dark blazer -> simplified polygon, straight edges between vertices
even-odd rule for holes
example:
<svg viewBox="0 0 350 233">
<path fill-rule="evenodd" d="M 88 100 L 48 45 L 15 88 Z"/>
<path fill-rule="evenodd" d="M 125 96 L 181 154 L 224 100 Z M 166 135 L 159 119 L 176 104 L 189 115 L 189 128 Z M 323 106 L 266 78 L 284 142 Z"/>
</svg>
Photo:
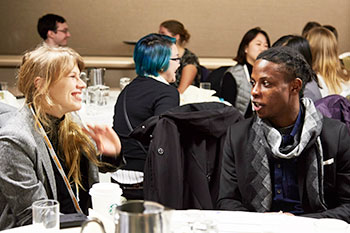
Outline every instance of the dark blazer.
<svg viewBox="0 0 350 233">
<path fill-rule="evenodd" d="M 151 140 L 145 166 L 144 193 L 145 199 L 156 201 L 166 206 L 177 209 L 186 209 L 190 208 L 207 209 L 213 209 L 218 195 L 222 153 L 227 128 L 236 122 L 243 119 L 240 113 L 233 107 L 218 103 L 209 102 L 184 105 L 167 112 L 157 117 L 154 117 L 145 122 L 132 133 L 141 140 Z"/>
<path fill-rule="evenodd" d="M 316 141 L 311 141 L 299 157 L 297 166 L 298 172 L 299 193 L 301 198 L 302 206 L 305 212 L 304 216 L 319 218 L 337 218 L 350 222 L 350 142 L 350 136 L 344 123 L 328 118 L 323 118 L 323 128 L 320 136 L 323 150 L 324 161 L 334 158 L 334 163 L 323 166 L 324 170 L 324 197 L 327 210 L 321 211 L 311 204 L 307 197 L 308 185 L 305 178 L 308 171 L 305 167 L 305 162 L 308 156 L 308 150 Z M 246 153 L 248 147 L 247 142 L 249 141 L 250 131 L 254 118 L 250 118 L 233 126 L 229 129 L 224 148 L 224 154 L 220 184 L 220 192 L 217 204 L 218 209 L 252 211 L 257 211 L 251 206 L 252 199 L 255 195 L 250 173 L 253 169 L 251 163 L 255 155 Z M 318 161 L 320 166 L 322 166 L 322 161 Z M 247 132 L 245 133 L 236 133 L 238 132 Z"/>
</svg>

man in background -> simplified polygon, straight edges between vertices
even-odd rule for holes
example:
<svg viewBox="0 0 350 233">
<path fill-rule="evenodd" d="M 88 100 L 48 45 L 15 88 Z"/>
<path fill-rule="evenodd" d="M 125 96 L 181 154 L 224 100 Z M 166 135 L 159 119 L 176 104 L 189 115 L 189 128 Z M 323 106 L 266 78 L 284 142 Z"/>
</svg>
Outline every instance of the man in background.
<svg viewBox="0 0 350 233">
<path fill-rule="evenodd" d="M 65 46 L 67 45 L 67 41 L 68 39 L 71 35 L 68 28 L 68 24 L 67 24 L 65 19 L 61 16 L 53 14 L 47 14 L 43 16 L 38 20 L 37 29 L 39 34 L 44 41 L 44 44 L 49 45 L 47 46 L 54 47 Z"/>
</svg>

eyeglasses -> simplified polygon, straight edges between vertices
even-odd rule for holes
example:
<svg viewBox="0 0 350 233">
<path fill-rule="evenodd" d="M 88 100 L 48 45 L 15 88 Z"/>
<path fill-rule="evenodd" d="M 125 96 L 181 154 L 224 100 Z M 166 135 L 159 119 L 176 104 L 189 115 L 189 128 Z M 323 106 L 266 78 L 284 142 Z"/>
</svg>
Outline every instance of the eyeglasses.
<svg viewBox="0 0 350 233">
<path fill-rule="evenodd" d="M 56 33 L 58 31 L 63 33 L 66 34 L 69 32 L 69 29 L 59 30 L 57 28 Z"/>
<path fill-rule="evenodd" d="M 170 60 L 175 61 L 180 61 L 182 59 L 178 57 L 179 58 L 170 58 Z"/>
</svg>

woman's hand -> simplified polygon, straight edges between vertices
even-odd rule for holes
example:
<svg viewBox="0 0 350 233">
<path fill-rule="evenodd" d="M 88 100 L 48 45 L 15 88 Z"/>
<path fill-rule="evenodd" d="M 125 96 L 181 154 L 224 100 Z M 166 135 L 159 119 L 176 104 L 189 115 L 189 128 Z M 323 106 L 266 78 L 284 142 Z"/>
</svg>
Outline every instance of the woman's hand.
<svg viewBox="0 0 350 233">
<path fill-rule="evenodd" d="M 116 156 L 120 154 L 121 149 L 121 145 L 120 140 L 118 136 L 114 130 L 110 127 L 105 125 L 91 125 L 87 125 L 89 129 L 88 131 L 86 128 L 82 128 L 84 132 L 91 136 L 91 137 L 96 143 L 99 152 L 106 156 Z"/>
</svg>

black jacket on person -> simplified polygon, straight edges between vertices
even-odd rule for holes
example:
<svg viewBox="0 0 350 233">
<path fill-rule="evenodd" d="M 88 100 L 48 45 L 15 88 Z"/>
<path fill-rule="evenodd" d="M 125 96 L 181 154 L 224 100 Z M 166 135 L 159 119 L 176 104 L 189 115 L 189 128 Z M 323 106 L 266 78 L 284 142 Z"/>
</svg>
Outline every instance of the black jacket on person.
<svg viewBox="0 0 350 233">
<path fill-rule="evenodd" d="M 219 182 L 224 139 L 226 135 L 226 131 L 229 126 L 244 118 L 234 107 L 228 106 L 221 103 L 208 102 L 184 105 L 173 109 L 159 116 L 153 117 L 148 120 L 135 129 L 132 136 L 137 138 L 145 143 L 149 140 L 151 140 L 144 170 L 144 194 L 145 200 L 151 200 L 156 201 L 168 207 L 178 209 L 198 208 L 199 209 L 213 209 L 219 190 Z"/>
<path fill-rule="evenodd" d="M 346 125 L 334 119 L 324 118 L 320 138 L 323 150 L 323 161 L 319 161 L 318 164 L 323 167 L 323 190 L 325 203 L 327 210 L 323 211 L 318 207 L 313 205 L 313 201 L 309 200 L 308 193 L 311 185 L 307 183 L 306 178 L 308 171 L 306 164 L 310 155 L 309 150 L 314 144 L 316 140 L 310 141 L 299 157 L 297 168 L 298 183 L 301 202 L 304 212 L 303 216 L 318 218 L 336 218 L 344 220 L 350 223 L 350 146 L 350 136 L 347 130 Z M 252 162 L 255 158 L 255 154 L 249 153 L 249 139 L 253 122 L 256 119 L 253 117 L 232 126 L 227 132 L 226 144 L 225 144 L 220 187 L 220 193 L 217 205 L 217 208 L 224 210 L 241 211 L 258 211 L 251 205 L 256 193 L 255 188 L 256 184 L 252 181 L 254 174 L 254 170 Z M 333 162 L 324 163 L 324 161 L 331 161 L 333 158 Z"/>
<path fill-rule="evenodd" d="M 122 146 L 122 152 L 127 164 L 123 169 L 128 170 L 143 171 L 144 164 L 146 157 L 145 149 L 146 151 L 148 144 L 144 144 L 142 149 L 140 144 L 136 141 L 128 136 L 131 131 L 127 125 L 126 116 L 127 114 L 132 128 L 134 128 L 149 118 L 162 113 L 174 107 L 179 106 L 179 94 L 176 88 L 149 77 L 138 76 L 128 85 L 121 92 L 115 105 L 113 121 L 113 129 L 116 131 L 120 138 Z"/>
</svg>

